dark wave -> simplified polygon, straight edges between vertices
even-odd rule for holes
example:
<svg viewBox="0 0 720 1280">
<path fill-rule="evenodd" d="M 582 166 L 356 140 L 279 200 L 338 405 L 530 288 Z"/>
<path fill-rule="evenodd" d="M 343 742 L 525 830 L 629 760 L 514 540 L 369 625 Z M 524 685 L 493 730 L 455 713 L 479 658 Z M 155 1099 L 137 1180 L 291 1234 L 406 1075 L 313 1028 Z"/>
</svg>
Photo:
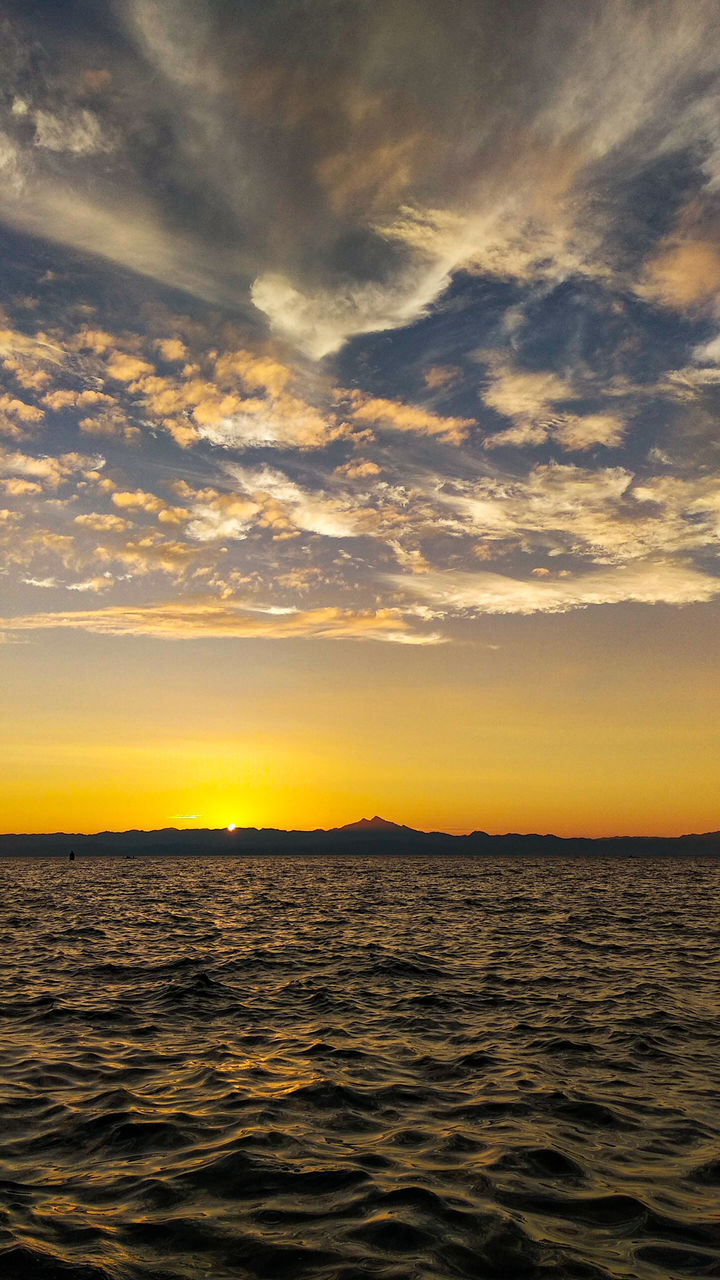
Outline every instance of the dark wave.
<svg viewBox="0 0 720 1280">
<path fill-rule="evenodd" d="M 175 1280 L 306 1277 L 322 1280 L 515 1280 L 675 1280 L 687 1276 L 720 1276 L 720 1005 L 716 911 L 720 866 L 709 862 L 523 862 L 315 859 L 117 861 L 0 863 L 0 1149 L 0 1275 L 5 1280 Z"/>
</svg>

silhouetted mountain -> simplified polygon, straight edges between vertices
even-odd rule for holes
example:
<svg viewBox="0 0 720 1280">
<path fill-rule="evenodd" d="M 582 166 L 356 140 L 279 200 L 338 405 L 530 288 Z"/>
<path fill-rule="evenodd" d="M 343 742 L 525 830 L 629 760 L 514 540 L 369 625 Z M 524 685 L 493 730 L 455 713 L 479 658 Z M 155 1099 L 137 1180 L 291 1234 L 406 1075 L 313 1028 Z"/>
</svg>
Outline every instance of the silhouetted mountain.
<svg viewBox="0 0 720 1280">
<path fill-rule="evenodd" d="M 342 832 L 388 833 L 393 832 L 410 832 L 418 834 L 413 828 L 392 822 L 375 815 L 371 818 L 363 818 L 355 822 L 344 825 L 334 830 Z"/>
<path fill-rule="evenodd" d="M 104 832 L 90 835 L 62 833 L 0 835 L 0 856 L 67 856 L 72 849 L 78 857 L 135 855 L 172 856 L 232 855 L 251 856 L 281 855 L 294 856 L 330 855 L 499 856 L 514 858 L 554 856 L 577 857 L 619 856 L 720 856 L 720 832 L 669 837 L 564 838 L 552 835 L 526 834 L 491 835 L 482 831 L 456 836 L 440 832 L 422 832 L 375 816 L 331 830 L 295 831 L 250 828 L 202 830 L 169 828 L 153 831 Z"/>
</svg>

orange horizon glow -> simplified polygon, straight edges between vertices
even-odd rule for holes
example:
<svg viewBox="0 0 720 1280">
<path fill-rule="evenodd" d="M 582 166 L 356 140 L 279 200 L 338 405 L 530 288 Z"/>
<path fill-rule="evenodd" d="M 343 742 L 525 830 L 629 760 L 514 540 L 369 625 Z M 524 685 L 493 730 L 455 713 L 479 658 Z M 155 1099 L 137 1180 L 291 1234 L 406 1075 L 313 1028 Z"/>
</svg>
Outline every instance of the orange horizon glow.
<svg viewBox="0 0 720 1280">
<path fill-rule="evenodd" d="M 630 770 L 612 779 L 600 775 L 586 780 L 583 796 L 561 794 L 556 763 L 520 780 L 522 764 L 518 761 L 517 773 L 486 773 L 484 802 L 474 805 L 467 796 L 470 780 L 459 771 L 457 762 L 449 761 L 444 777 L 436 778 L 437 796 L 425 795 L 411 767 L 397 767 L 390 778 L 388 759 L 365 762 L 363 768 L 346 753 L 356 775 L 352 778 L 340 752 L 326 751 L 303 765 L 283 743 L 270 740 L 246 753 L 235 743 L 158 743 L 144 751 L 128 741 L 107 751 L 92 747 L 55 748 L 52 759 L 45 755 L 45 776 L 41 796 L 34 778 L 16 774 L 10 800 L 3 805 L 4 831 L 91 833 L 112 830 L 269 828 L 288 830 L 331 829 L 377 813 L 388 820 L 420 830 L 465 834 L 478 829 L 493 834 L 522 833 L 580 836 L 648 835 L 671 836 L 718 829 L 716 798 L 710 791 L 711 777 L 701 790 L 697 778 L 675 779 L 673 796 L 669 794 L 669 770 L 660 771 L 640 797 L 637 792 L 637 778 Z M 372 790 L 375 774 L 385 774 L 382 788 Z M 570 766 L 572 751 L 568 751 L 559 769 Z M 26 821 L 30 812 L 37 814 L 34 822 Z M 611 797 L 603 791 L 614 783 Z M 193 813 L 191 820 L 177 816 Z"/>
<path fill-rule="evenodd" d="M 38 645 L 5 645 L 0 652 L 6 668 L 0 727 L 6 745 L 0 823 L 3 832 L 92 832 L 129 829 L 255 827 L 306 830 L 337 827 L 374 814 L 417 829 L 449 832 L 550 833 L 562 836 L 679 835 L 720 829 L 720 656 L 716 642 L 716 609 L 695 617 L 691 636 L 682 610 L 655 610 L 650 632 L 647 609 L 497 621 L 485 630 L 482 645 L 459 642 L 430 650 L 345 642 L 174 644 L 75 637 L 43 641 L 41 679 Z"/>
</svg>

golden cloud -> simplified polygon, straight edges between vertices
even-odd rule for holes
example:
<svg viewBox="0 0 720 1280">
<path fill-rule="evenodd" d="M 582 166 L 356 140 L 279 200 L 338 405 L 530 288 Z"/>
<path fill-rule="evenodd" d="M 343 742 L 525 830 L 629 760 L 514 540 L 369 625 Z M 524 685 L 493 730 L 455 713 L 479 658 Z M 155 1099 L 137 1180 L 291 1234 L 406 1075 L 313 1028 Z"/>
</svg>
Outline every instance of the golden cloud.
<svg viewBox="0 0 720 1280">
<path fill-rule="evenodd" d="M 70 407 L 84 407 L 100 405 L 111 405 L 115 403 L 112 397 L 96 390 L 88 389 L 80 391 L 63 389 L 50 392 L 43 396 L 43 403 L 55 412 Z"/>
<path fill-rule="evenodd" d="M 682 309 L 705 303 L 720 290 L 720 248 L 713 240 L 689 240 L 666 244 L 647 264 L 642 291 L 672 308 Z"/>
<path fill-rule="evenodd" d="M 272 357 L 264 354 L 242 349 L 224 353 L 215 359 L 215 376 L 221 384 L 234 383 L 239 376 L 249 390 L 264 390 L 272 399 L 282 395 L 293 376 L 291 368 Z"/>
<path fill-rule="evenodd" d="M 129 491 L 120 490 L 113 493 L 111 499 L 114 505 L 122 509 L 141 510 L 149 514 L 157 514 L 166 504 L 156 495 L 141 490 Z"/>
<path fill-rule="evenodd" d="M 117 352 L 107 364 L 107 371 L 110 376 L 118 381 L 131 382 L 154 373 L 154 367 L 148 362 L 138 357 L 121 352 Z"/>
<path fill-rule="evenodd" d="M 472 427 L 476 425 L 473 419 L 445 417 L 424 409 L 398 401 L 372 397 L 358 390 L 342 392 L 350 402 L 350 413 L 355 421 L 441 439 L 445 443 L 459 445 L 463 443 Z"/>
<path fill-rule="evenodd" d="M 56 488 L 75 473 L 87 478 L 96 474 L 98 459 L 75 453 L 66 453 L 56 457 L 46 456 L 37 457 L 17 451 L 9 451 L 0 446 L 0 475 L 26 477 L 41 482 L 51 488 Z"/>
<path fill-rule="evenodd" d="M 110 513 L 100 513 L 92 512 L 74 516 L 74 524 L 100 532 L 124 532 L 133 527 L 129 521 Z"/>
<path fill-rule="evenodd" d="M 186 360 L 188 353 L 187 348 L 181 340 L 176 338 L 166 338 L 157 340 L 155 344 L 161 355 L 164 360 L 170 363 Z"/>
<path fill-rule="evenodd" d="M 44 417 L 44 412 L 36 406 L 27 403 L 6 393 L 1 393 L 0 398 L 0 411 L 26 424 L 41 422 Z"/>
<path fill-rule="evenodd" d="M 374 477 L 381 474 L 381 467 L 377 464 L 368 460 L 359 459 L 339 466 L 335 469 L 335 474 L 350 479 L 366 479 Z"/>
<path fill-rule="evenodd" d="M 39 483 L 17 477 L 12 477 L 1 480 L 0 485 L 5 493 L 13 497 L 31 496 L 42 493 L 42 487 Z"/>
<path fill-rule="evenodd" d="M 264 612 L 225 601 L 202 599 L 134 606 L 116 606 L 99 610 L 61 611 L 0 619 L 0 629 L 5 632 L 27 631 L 59 628 L 82 630 L 103 635 L 143 635 L 164 639 L 245 638 L 292 639 L 306 637 L 325 639 L 372 639 L 395 643 L 432 644 L 440 642 L 440 637 L 432 634 L 412 632 L 400 610 L 385 609 L 374 612 L 354 612 L 331 607 L 299 612 Z"/>
</svg>

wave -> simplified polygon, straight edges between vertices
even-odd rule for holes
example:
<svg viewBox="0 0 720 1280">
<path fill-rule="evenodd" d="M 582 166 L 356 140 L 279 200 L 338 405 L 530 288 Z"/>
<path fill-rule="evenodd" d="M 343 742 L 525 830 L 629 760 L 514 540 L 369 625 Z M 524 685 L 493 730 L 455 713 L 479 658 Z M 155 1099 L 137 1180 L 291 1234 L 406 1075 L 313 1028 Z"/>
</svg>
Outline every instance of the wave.
<svg viewBox="0 0 720 1280">
<path fill-rule="evenodd" d="M 159 877 L 157 863 L 78 860 L 60 895 L 46 887 L 55 870 L 46 860 L 0 865 L 0 1077 L 3 1171 L 0 1187 L 0 1274 L 4 1280 L 271 1280 L 272 1276 L 316 1280 L 509 1280 L 663 1280 L 720 1275 L 717 1197 L 720 1180 L 720 1020 L 713 974 L 719 865 L 663 862 L 661 883 L 654 863 L 503 862 L 423 859 L 374 862 L 176 859 Z"/>
</svg>

